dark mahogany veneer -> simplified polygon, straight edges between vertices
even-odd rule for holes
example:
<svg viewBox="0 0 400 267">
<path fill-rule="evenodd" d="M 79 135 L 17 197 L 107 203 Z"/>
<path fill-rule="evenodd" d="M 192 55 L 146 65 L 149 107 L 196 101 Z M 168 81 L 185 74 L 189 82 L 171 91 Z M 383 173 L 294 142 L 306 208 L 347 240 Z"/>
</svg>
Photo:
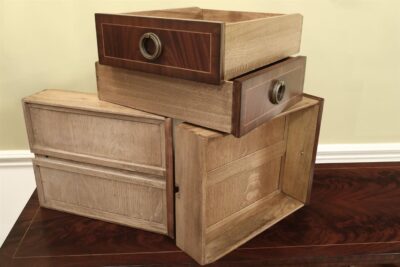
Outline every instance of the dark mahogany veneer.
<svg viewBox="0 0 400 267">
<path fill-rule="evenodd" d="M 99 63 L 104 64 L 111 65 L 169 76 L 173 76 L 178 77 L 206 82 L 219 83 L 221 79 L 220 62 L 221 33 L 222 27 L 222 23 L 217 23 L 198 21 L 186 21 L 183 24 L 181 20 L 167 19 L 169 20 L 147 17 L 123 16 L 104 14 L 96 14 L 96 28 L 98 43 Z M 163 48 L 162 56 L 152 62 L 143 57 L 140 51 L 138 41 L 143 34 L 149 32 L 155 33 L 163 42 Z"/>
</svg>

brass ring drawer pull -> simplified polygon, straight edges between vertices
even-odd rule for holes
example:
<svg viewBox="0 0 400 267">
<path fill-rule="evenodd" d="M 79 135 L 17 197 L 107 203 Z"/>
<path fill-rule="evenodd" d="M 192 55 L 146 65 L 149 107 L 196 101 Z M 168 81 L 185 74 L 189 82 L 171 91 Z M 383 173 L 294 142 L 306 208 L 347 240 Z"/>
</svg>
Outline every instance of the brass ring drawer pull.
<svg viewBox="0 0 400 267">
<path fill-rule="evenodd" d="M 159 38 L 156 34 L 151 32 L 147 32 L 142 35 L 139 41 L 139 48 L 142 55 L 144 57 L 149 60 L 155 60 L 161 55 L 162 49 L 162 44 Z M 149 39 L 154 43 L 155 49 L 153 53 L 149 53 L 146 48 L 146 43 Z"/>
<path fill-rule="evenodd" d="M 281 80 L 277 80 L 274 85 L 270 95 L 270 101 L 274 104 L 278 104 L 283 100 L 286 88 L 285 82 Z"/>
</svg>

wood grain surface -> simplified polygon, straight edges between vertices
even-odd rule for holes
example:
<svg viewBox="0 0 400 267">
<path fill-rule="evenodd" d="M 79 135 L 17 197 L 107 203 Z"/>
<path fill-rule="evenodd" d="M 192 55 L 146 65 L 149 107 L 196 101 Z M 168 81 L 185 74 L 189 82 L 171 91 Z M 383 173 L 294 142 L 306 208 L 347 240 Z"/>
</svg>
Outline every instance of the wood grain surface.
<svg viewBox="0 0 400 267">
<path fill-rule="evenodd" d="M 287 216 L 304 206 L 308 199 L 312 183 L 312 172 L 315 156 L 315 148 L 318 142 L 318 132 L 321 102 L 312 98 L 314 104 L 288 113 L 258 127 L 251 132 L 239 138 L 184 123 L 176 125 L 174 131 L 176 159 L 175 163 L 176 177 L 175 183 L 179 190 L 176 196 L 176 226 L 177 246 L 190 255 L 200 264 L 210 264 L 252 238 L 259 233 L 269 228 Z"/>
<path fill-rule="evenodd" d="M 33 153 L 117 168 L 165 176 L 167 171 L 166 153 L 166 118 L 101 101 L 95 94 L 89 94 L 58 90 L 45 90 L 23 99 L 26 125 L 29 139 L 30 148 Z"/>
<path fill-rule="evenodd" d="M 98 95 L 100 99 L 113 103 L 157 114 L 162 114 L 165 116 L 190 122 L 195 124 L 225 132 L 231 132 L 232 96 L 232 82 L 226 82 L 220 85 L 215 85 L 190 81 L 181 79 L 176 79 L 168 77 L 103 65 L 97 63 L 96 67 Z"/>
<path fill-rule="evenodd" d="M 269 14 L 273 15 L 262 18 L 258 18 L 251 21 L 241 21 L 233 23 L 225 23 L 225 30 L 224 65 L 224 79 L 229 80 L 248 72 L 280 60 L 299 52 L 300 48 L 303 16 L 299 14 Z"/>
<path fill-rule="evenodd" d="M 129 172 L 92 165 L 46 157 L 36 156 L 33 161 L 34 165 L 36 182 L 41 206 L 80 215 L 126 225 L 160 233 L 167 234 L 168 212 L 174 212 L 168 209 L 167 204 L 166 181 L 160 177 Z"/>
<path fill-rule="evenodd" d="M 400 188 L 400 163 L 365 163 L 363 164 L 325 164 L 316 166 L 313 188 L 310 205 L 306 206 L 211 265 L 213 267 L 225 267 L 306 266 L 364 266 L 374 267 L 378 266 L 393 267 L 400 265 Z M 35 192 L 24 209 L 0 250 L 0 266 L 24 267 L 29 266 L 36 267 L 73 266 L 77 267 L 106 266 L 146 266 L 190 267 L 199 266 L 187 255 L 176 247 L 173 240 L 166 236 L 38 207 L 40 206 Z"/>
<path fill-rule="evenodd" d="M 23 101 L 25 103 L 63 108 L 70 108 L 78 110 L 96 112 L 108 114 L 129 116 L 149 122 L 153 120 L 160 121 L 166 118 L 145 112 L 144 112 L 108 102 L 99 100 L 95 94 L 91 93 L 86 93 L 68 90 L 46 89 L 32 95 L 24 98 Z"/>
</svg>

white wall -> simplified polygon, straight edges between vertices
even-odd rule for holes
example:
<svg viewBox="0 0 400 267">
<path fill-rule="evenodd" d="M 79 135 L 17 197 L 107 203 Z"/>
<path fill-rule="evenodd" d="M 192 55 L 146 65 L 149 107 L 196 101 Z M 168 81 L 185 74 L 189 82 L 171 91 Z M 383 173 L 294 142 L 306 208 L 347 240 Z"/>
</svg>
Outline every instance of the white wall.
<svg viewBox="0 0 400 267">
<path fill-rule="evenodd" d="M 322 123 L 321 144 L 386 143 L 400 143 L 400 124 L 395 116 L 400 113 L 400 62 L 398 54 L 400 47 L 400 0 L 250 0 L 246 1 L 232 0 L 171 0 L 167 1 L 157 0 L 148 1 L 136 0 L 0 0 L 0 125 L 8 125 L 5 129 L 0 128 L 0 149 L 27 149 L 28 147 L 20 102 L 21 98 L 43 89 L 50 88 L 95 92 L 96 84 L 94 63 L 98 59 L 94 16 L 94 12 L 124 12 L 190 6 L 197 6 L 208 8 L 286 13 L 300 13 L 304 15 L 301 50 L 301 54 L 308 56 L 305 85 L 305 92 L 326 98 Z"/>
</svg>

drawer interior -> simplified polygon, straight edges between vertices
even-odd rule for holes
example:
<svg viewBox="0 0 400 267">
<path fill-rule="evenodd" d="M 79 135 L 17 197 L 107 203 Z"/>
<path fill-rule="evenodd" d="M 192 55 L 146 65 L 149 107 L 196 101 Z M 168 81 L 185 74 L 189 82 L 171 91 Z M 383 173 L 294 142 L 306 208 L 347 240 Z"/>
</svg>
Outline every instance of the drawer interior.
<svg viewBox="0 0 400 267">
<path fill-rule="evenodd" d="M 206 226 L 205 231 L 205 240 L 206 262 L 217 258 L 226 253 L 227 249 L 231 248 L 270 227 L 303 206 L 308 200 L 312 177 L 312 170 L 315 136 L 318 117 L 318 106 L 314 106 L 276 119 L 270 123 L 270 130 L 282 129 L 282 139 L 249 154 L 244 157 L 224 165 L 222 170 L 214 170 L 207 173 L 205 215 Z M 219 181 L 214 184 L 215 172 L 220 173 Z"/>
<path fill-rule="evenodd" d="M 175 181 L 180 190 L 176 198 L 176 228 L 177 244 L 203 265 L 214 261 L 307 204 L 310 193 L 320 117 L 320 107 L 319 100 L 303 97 L 303 100 L 280 116 L 239 138 L 183 123 L 176 126 L 174 132 L 176 140 L 175 148 L 177 161 L 175 166 L 176 174 Z M 190 163 L 181 163 L 183 158 L 187 158 L 191 155 Z M 193 239 L 185 239 L 193 233 L 197 233 Z"/>
<path fill-rule="evenodd" d="M 163 10 L 143 11 L 139 12 L 125 13 L 132 15 L 139 15 L 153 17 L 172 18 L 187 19 L 194 20 L 215 21 L 227 23 L 232 23 L 236 22 L 247 21 L 275 16 L 279 16 L 280 14 L 263 13 L 255 12 L 231 11 L 220 10 L 204 9 L 196 7 L 191 7 L 187 8 L 183 8 Z"/>
</svg>

